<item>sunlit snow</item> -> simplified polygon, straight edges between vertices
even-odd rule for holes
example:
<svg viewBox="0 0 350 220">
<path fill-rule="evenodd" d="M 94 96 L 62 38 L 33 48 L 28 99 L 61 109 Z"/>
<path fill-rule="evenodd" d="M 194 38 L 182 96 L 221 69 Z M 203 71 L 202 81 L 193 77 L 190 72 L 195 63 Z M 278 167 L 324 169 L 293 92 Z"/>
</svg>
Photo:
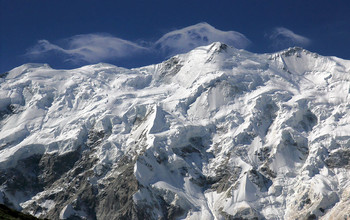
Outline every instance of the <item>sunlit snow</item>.
<svg viewBox="0 0 350 220">
<path fill-rule="evenodd" d="M 8 169 L 15 166 L 17 161 L 35 154 L 65 153 L 74 151 L 85 145 L 90 131 L 103 131 L 108 136 L 95 146 L 94 153 L 98 161 L 92 169 L 96 178 L 90 184 L 97 184 L 112 175 L 113 167 L 123 155 L 130 155 L 135 159 L 134 174 L 142 188 L 133 197 L 133 202 L 141 206 L 145 203 L 152 205 L 159 196 L 166 203 L 185 211 L 178 219 L 220 219 L 245 213 L 247 218 L 287 219 L 306 218 L 312 214 L 330 219 L 343 210 L 349 211 L 349 173 L 350 163 L 346 160 L 341 167 L 331 158 L 340 150 L 349 151 L 350 118 L 349 111 L 350 62 L 333 57 L 324 57 L 299 48 L 293 48 L 274 54 L 255 54 L 217 43 L 197 48 L 186 54 L 178 55 L 160 64 L 133 69 L 126 69 L 102 63 L 71 70 L 54 70 L 47 65 L 26 64 L 10 71 L 6 77 L 0 78 L 0 169 Z M 26 209 L 47 192 L 42 192 L 33 197 L 6 197 Z M 75 210 L 68 204 L 59 212 L 62 219 L 76 214 L 84 217 L 86 213 Z M 37 202 L 49 211 L 54 207 L 53 201 Z M 162 217 L 162 210 L 158 207 L 152 207 L 153 216 Z M 109 171 L 101 177 L 101 167 L 110 167 Z M 10 195 L 5 188 L 0 188 L 3 195 Z M 34 213 L 38 216 L 46 212 Z"/>
</svg>

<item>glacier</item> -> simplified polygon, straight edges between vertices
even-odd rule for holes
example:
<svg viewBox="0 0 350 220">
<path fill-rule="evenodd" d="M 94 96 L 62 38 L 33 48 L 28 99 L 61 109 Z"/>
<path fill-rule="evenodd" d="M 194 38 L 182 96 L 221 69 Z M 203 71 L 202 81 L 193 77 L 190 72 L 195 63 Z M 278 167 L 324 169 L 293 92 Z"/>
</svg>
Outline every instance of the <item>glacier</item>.
<svg viewBox="0 0 350 220">
<path fill-rule="evenodd" d="M 269 54 L 256 54 L 217 42 L 173 57 L 161 63 L 138 68 L 128 69 L 102 63 L 69 70 L 56 70 L 45 64 L 25 64 L 0 76 L 0 202 L 41 218 L 60 219 L 312 219 L 337 219 L 350 217 L 350 105 L 350 62 L 336 57 L 327 57 L 296 47 Z"/>
</svg>

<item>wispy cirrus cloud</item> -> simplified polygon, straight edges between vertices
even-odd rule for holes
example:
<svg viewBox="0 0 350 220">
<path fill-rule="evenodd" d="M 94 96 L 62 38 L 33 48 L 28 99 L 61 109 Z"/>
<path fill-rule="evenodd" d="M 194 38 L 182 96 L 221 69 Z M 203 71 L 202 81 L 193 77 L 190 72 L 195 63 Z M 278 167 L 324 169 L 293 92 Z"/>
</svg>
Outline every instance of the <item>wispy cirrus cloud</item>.
<svg viewBox="0 0 350 220">
<path fill-rule="evenodd" d="M 214 42 L 221 42 L 240 49 L 245 48 L 252 42 L 241 33 L 234 31 L 223 31 L 219 30 L 208 24 L 203 22 L 195 25 L 173 31 L 166 34 L 159 39 L 155 44 L 156 48 L 169 55 L 187 52 L 195 48 L 195 47 L 207 45 Z"/>
<path fill-rule="evenodd" d="M 270 40 L 272 41 L 271 46 L 272 48 L 277 49 L 283 49 L 287 47 L 297 46 L 301 46 L 303 47 L 307 46 L 311 43 L 310 39 L 301 35 L 297 34 L 290 30 L 286 28 L 282 27 L 277 27 L 268 35 L 267 35 Z"/>
<path fill-rule="evenodd" d="M 43 56 L 53 52 L 62 56 L 63 56 L 66 61 L 77 62 L 86 62 L 91 63 L 114 59 L 130 57 L 136 54 L 144 53 L 149 51 L 149 48 L 143 47 L 135 43 L 105 34 L 86 34 L 82 35 L 76 35 L 72 37 L 65 39 L 61 41 L 63 45 L 54 44 L 46 40 L 39 40 L 36 45 L 28 50 L 27 55 L 37 57 Z"/>
</svg>

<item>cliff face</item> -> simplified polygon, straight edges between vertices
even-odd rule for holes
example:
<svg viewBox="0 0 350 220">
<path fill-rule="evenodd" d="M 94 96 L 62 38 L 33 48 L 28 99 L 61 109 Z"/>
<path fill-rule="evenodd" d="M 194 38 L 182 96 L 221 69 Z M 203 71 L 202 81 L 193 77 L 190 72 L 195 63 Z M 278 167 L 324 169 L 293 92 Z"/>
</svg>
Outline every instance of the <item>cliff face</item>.
<svg viewBox="0 0 350 220">
<path fill-rule="evenodd" d="M 245 218 L 271 219 L 276 218 L 293 219 L 343 217 L 349 214 L 349 185 L 350 151 L 349 102 L 350 62 L 333 57 L 324 57 L 299 48 L 293 48 L 274 54 L 255 54 L 231 48 L 219 42 L 174 57 L 160 64 L 133 69 L 125 69 L 106 64 L 97 64 L 70 70 L 55 70 L 46 65 L 26 64 L 12 70 L 0 80 L 0 202 L 42 218 L 61 219 L 221 219 Z"/>
</svg>

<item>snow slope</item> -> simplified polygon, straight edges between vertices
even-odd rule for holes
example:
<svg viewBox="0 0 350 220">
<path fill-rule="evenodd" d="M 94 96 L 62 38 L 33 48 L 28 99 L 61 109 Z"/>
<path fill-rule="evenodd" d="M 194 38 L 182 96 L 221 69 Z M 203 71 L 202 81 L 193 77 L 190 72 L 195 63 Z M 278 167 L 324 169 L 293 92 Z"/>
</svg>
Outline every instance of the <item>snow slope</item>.
<svg viewBox="0 0 350 220">
<path fill-rule="evenodd" d="M 118 219 L 122 218 L 147 219 L 212 219 L 251 218 L 266 219 L 349 218 L 350 121 L 349 108 L 350 62 L 334 57 L 324 57 L 299 48 L 293 48 L 273 54 L 255 54 L 229 47 L 220 43 L 214 43 L 208 46 L 199 47 L 186 54 L 177 55 L 163 63 L 129 70 L 102 63 L 71 70 L 53 70 L 48 65 L 26 64 L 16 68 L 0 78 L 0 202 L 40 217 L 55 219 L 66 219 L 76 217 L 83 219 Z"/>
</svg>

